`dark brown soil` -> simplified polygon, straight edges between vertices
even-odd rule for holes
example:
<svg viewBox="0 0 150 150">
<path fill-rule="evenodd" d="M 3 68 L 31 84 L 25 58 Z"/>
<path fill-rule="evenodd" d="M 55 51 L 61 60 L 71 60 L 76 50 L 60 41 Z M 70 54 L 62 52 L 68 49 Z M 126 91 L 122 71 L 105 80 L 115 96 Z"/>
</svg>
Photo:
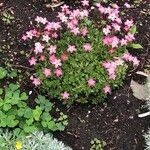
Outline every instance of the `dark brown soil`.
<svg viewBox="0 0 150 150">
<path fill-rule="evenodd" d="M 106 141 L 107 145 L 105 148 L 107 150 L 144 150 L 144 141 L 142 136 L 144 132 L 148 129 L 150 122 L 150 117 L 142 118 L 138 118 L 139 110 L 143 105 L 144 103 L 137 99 L 133 97 L 129 86 L 131 78 L 133 78 L 136 80 L 141 80 L 133 73 L 136 71 L 131 69 L 128 74 L 126 80 L 122 89 L 113 92 L 111 96 L 108 97 L 106 104 L 100 105 L 77 105 L 73 106 L 68 109 L 61 105 L 61 109 L 65 111 L 69 116 L 69 124 L 66 130 L 63 132 L 56 133 L 55 136 L 70 146 L 75 150 L 90 150 L 90 142 L 93 138 L 97 138 Z M 30 24 L 36 15 L 43 16 L 50 18 L 56 19 L 54 14 L 60 9 L 58 8 L 53 12 L 50 10 L 45 8 L 40 2 L 34 3 L 30 0 L 7 0 L 2 2 L 4 6 L 0 6 L 0 11 L 4 11 L 14 12 L 15 20 L 11 25 L 5 25 L 0 18 L 0 46 L 2 50 L 0 53 L 0 64 L 13 64 L 14 67 L 21 69 L 26 77 L 27 61 L 25 54 L 21 53 L 22 49 L 23 51 L 27 50 L 28 45 L 23 45 L 20 40 L 21 35 L 26 29 L 30 28 Z M 143 45 L 144 49 L 142 50 L 131 50 L 131 53 L 138 56 L 141 61 L 141 66 L 136 70 L 143 70 L 144 65 L 149 63 L 150 55 L 149 43 L 150 37 L 150 17 L 148 14 L 150 3 L 148 1 L 143 1 L 139 7 L 133 8 L 126 14 L 133 16 L 137 23 L 139 33 L 137 34 L 137 38 L 139 42 Z M 29 90 L 33 87 L 27 82 L 24 82 L 24 86 Z M 73 3 L 71 0 L 69 4 Z"/>
</svg>

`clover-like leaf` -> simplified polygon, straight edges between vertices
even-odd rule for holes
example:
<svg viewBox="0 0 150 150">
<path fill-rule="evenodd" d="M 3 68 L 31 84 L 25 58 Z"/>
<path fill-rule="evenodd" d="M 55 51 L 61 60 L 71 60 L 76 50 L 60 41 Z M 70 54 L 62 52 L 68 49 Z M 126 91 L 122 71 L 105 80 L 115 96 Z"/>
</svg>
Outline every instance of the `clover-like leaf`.
<svg viewBox="0 0 150 150">
<path fill-rule="evenodd" d="M 11 105 L 9 104 L 4 104 L 3 109 L 5 111 L 9 111 L 7 110 L 11 109 Z"/>
<path fill-rule="evenodd" d="M 12 78 L 18 77 L 17 76 L 17 70 L 13 70 L 7 75 Z"/>
<path fill-rule="evenodd" d="M 0 79 L 1 79 L 5 78 L 7 74 L 7 70 L 1 67 L 0 68 Z"/>
<path fill-rule="evenodd" d="M 41 108 L 38 106 L 35 107 L 37 108 L 33 110 L 33 118 L 37 121 L 39 121 L 40 117 L 42 113 L 42 112 Z"/>
<path fill-rule="evenodd" d="M 23 130 L 27 133 L 32 133 L 36 131 L 37 131 L 37 129 L 34 125 L 30 126 L 29 127 L 26 123 L 23 127 Z"/>
<path fill-rule="evenodd" d="M 58 128 L 57 127 L 54 121 L 52 119 L 48 124 L 48 128 L 53 131 L 54 131 Z"/>
<path fill-rule="evenodd" d="M 24 117 L 26 118 L 30 118 L 34 115 L 32 115 L 33 111 L 31 108 L 27 108 L 25 109 L 24 110 Z"/>
<path fill-rule="evenodd" d="M 9 87 L 12 91 L 16 91 L 19 87 L 19 85 L 11 83 L 10 85 L 9 83 Z"/>
<path fill-rule="evenodd" d="M 28 95 L 24 92 L 22 93 L 21 94 L 21 100 L 27 100 L 28 99 Z"/>
</svg>

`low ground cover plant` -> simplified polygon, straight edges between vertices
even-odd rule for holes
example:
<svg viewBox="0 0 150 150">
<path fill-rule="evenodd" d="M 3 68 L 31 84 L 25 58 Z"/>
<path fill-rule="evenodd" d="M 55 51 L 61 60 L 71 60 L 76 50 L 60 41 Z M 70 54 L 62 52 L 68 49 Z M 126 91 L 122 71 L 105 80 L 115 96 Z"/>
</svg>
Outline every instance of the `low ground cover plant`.
<svg viewBox="0 0 150 150">
<path fill-rule="evenodd" d="M 44 90 L 53 98 L 61 99 L 64 103 L 71 104 L 75 102 L 87 103 L 88 102 L 97 103 L 102 101 L 112 90 L 121 86 L 125 77 L 128 66 L 127 63 L 131 63 L 135 66 L 139 66 L 139 60 L 127 52 L 127 47 L 142 48 L 140 45 L 133 42 L 135 39 L 134 35 L 136 31 L 136 27 L 132 19 L 122 18 L 120 9 L 118 5 L 114 4 L 107 7 L 102 5 L 101 3 L 97 3 L 96 6 L 89 6 L 89 0 L 81 0 L 82 8 L 72 9 L 66 5 L 62 6 L 57 18 L 60 20 L 57 22 L 50 22 L 45 18 L 38 16 L 35 19 L 35 26 L 32 26 L 30 30 L 24 33 L 22 40 L 30 45 L 29 51 L 30 55 L 29 64 L 34 67 L 35 71 L 30 79 L 35 86 L 40 86 L 40 89 Z"/>
<path fill-rule="evenodd" d="M 58 139 L 52 138 L 54 137 L 50 134 L 45 134 L 42 132 L 36 132 L 25 137 L 22 137 L 20 138 L 16 136 L 10 131 L 6 130 L 6 131 L 1 129 L 0 132 L 0 149 L 3 150 L 73 150 L 69 147 L 65 146 L 62 142 L 57 140 Z"/>
<path fill-rule="evenodd" d="M 10 83 L 10 84 L 5 86 L 4 88 L 0 88 L 0 127 L 5 128 L 10 128 L 14 129 L 14 132 L 17 132 L 21 134 L 25 134 L 32 133 L 39 130 L 49 131 L 64 130 L 65 127 L 68 123 L 67 116 L 62 113 L 57 118 L 53 117 L 50 113 L 52 112 L 53 104 L 53 103 L 48 100 L 43 96 L 39 95 L 35 100 L 36 104 L 34 108 L 30 108 L 27 104 L 28 96 L 25 92 L 21 92 L 20 88 L 18 84 Z M 6 69 L 1 67 L 0 70 L 0 78 L 1 80 L 7 76 L 7 71 Z"/>
<path fill-rule="evenodd" d="M 90 150 L 103 150 L 106 145 L 106 142 L 103 141 L 96 138 L 95 137 L 92 141 L 91 139 L 91 146 Z"/>
</svg>

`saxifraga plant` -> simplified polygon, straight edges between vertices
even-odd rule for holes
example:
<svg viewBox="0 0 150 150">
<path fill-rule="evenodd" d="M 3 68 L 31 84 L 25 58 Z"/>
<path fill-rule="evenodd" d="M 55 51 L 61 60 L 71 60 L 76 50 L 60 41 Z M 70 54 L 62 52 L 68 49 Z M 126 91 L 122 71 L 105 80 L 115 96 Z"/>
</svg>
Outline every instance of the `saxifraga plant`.
<svg viewBox="0 0 150 150">
<path fill-rule="evenodd" d="M 107 95 L 111 93 L 111 90 L 117 88 L 123 84 L 123 80 L 125 77 L 128 66 L 126 62 L 133 62 L 134 67 L 139 64 L 139 60 L 131 55 L 127 51 L 127 47 L 142 48 L 139 44 L 133 43 L 136 30 L 133 20 L 128 19 L 125 21 L 121 19 L 119 7 L 115 4 L 109 7 L 105 7 L 98 3 L 94 9 L 90 10 L 88 1 L 81 1 L 83 8 L 79 9 L 79 8 L 72 10 L 66 5 L 61 7 L 62 11 L 58 13 L 59 22 L 50 22 L 45 18 L 37 16 L 35 20 L 38 24 L 33 29 L 25 33 L 22 38 L 25 41 L 33 40 L 30 43 L 31 47 L 29 63 L 35 68 L 35 73 L 31 77 L 32 83 L 36 86 L 40 86 L 40 89 L 45 90 L 52 98 L 62 99 L 64 103 L 70 104 L 77 102 L 85 103 L 90 102 L 95 103 L 102 102 Z M 92 19 L 89 15 L 92 11 L 96 17 Z"/>
</svg>

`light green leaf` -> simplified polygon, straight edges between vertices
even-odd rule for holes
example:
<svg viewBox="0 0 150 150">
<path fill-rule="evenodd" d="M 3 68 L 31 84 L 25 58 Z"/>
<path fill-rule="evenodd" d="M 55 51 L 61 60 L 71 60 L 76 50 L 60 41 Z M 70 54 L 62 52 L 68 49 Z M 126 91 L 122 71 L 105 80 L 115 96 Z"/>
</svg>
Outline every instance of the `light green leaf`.
<svg viewBox="0 0 150 150">
<path fill-rule="evenodd" d="M 11 109 L 11 105 L 9 104 L 5 104 L 3 107 L 4 112 L 5 111 L 9 111 L 7 110 Z"/>
<path fill-rule="evenodd" d="M 131 47 L 135 49 L 142 49 L 143 47 L 139 44 L 133 43 L 128 46 Z"/>
<path fill-rule="evenodd" d="M 17 90 L 19 87 L 19 85 L 11 83 L 9 86 L 9 88 L 13 91 Z"/>
<path fill-rule="evenodd" d="M 42 111 L 40 107 L 38 106 L 37 105 L 35 110 L 33 110 L 33 118 L 37 121 L 39 121 L 40 117 L 42 113 Z"/>
<path fill-rule="evenodd" d="M 5 68 L 0 67 L 0 79 L 1 79 L 5 78 L 7 74 L 7 70 L 3 69 Z"/>
<path fill-rule="evenodd" d="M 0 90 L 0 96 L 3 92 L 3 89 L 1 87 Z"/>
<path fill-rule="evenodd" d="M 133 34 L 135 34 L 137 30 L 136 24 L 135 26 L 134 24 L 130 30 L 130 33 Z"/>
<path fill-rule="evenodd" d="M 29 118 L 31 119 L 26 120 L 27 125 L 32 125 L 33 121 L 33 118 Z"/>
<path fill-rule="evenodd" d="M 21 94 L 21 100 L 27 100 L 28 98 L 27 94 L 24 92 Z"/>
<path fill-rule="evenodd" d="M 12 77 L 17 77 L 17 70 L 13 70 L 12 73 L 11 71 L 9 75 L 8 73 L 8 76 L 14 78 Z"/>
</svg>

